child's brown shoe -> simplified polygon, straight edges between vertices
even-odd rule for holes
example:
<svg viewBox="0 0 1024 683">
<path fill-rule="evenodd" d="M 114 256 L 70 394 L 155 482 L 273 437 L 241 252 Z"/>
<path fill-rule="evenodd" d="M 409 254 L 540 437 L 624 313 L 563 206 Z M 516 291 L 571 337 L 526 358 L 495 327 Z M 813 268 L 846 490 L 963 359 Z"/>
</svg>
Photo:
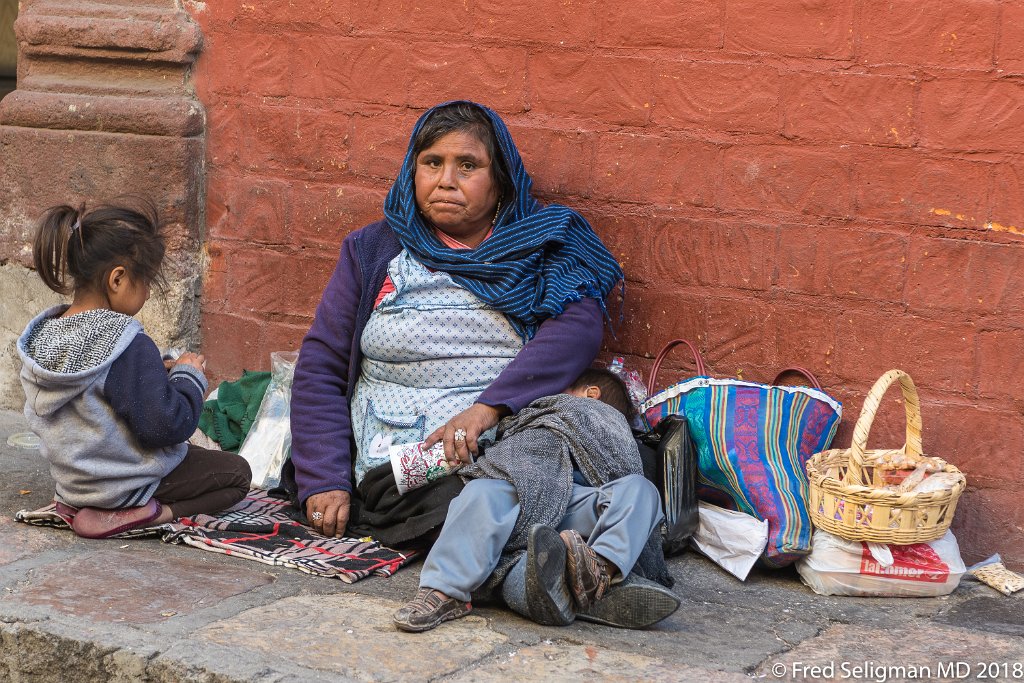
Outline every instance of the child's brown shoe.
<svg viewBox="0 0 1024 683">
<path fill-rule="evenodd" d="M 393 622 L 398 629 L 408 632 L 422 632 L 430 630 L 447 621 L 457 619 L 467 615 L 472 609 L 471 604 L 452 598 L 442 598 L 442 592 L 429 588 L 420 588 L 415 598 L 400 609 L 393 615 Z"/>
<path fill-rule="evenodd" d="M 579 611 L 586 610 L 603 597 L 611 582 L 607 564 L 584 540 L 578 532 L 570 529 L 561 532 L 560 536 L 567 549 L 566 568 L 567 578 Z"/>
</svg>

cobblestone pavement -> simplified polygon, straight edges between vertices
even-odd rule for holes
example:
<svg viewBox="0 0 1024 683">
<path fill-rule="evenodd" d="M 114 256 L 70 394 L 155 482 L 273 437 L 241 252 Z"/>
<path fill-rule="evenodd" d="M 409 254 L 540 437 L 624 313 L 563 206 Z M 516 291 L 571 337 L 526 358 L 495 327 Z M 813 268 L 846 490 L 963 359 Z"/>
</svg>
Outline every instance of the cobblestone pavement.
<svg viewBox="0 0 1024 683">
<path fill-rule="evenodd" d="M 44 506 L 52 496 L 52 485 L 40 452 L 6 445 L 7 437 L 26 428 L 19 413 L 0 412 L 0 681 L 448 681 L 551 680 L 740 681 L 753 679 L 906 681 L 929 680 L 1024 680 L 1024 597 L 1006 598 L 979 584 L 965 581 L 951 597 L 928 599 L 867 599 L 819 597 L 802 585 L 794 571 L 756 573 L 742 584 L 696 554 L 688 553 L 670 562 L 683 605 L 675 615 L 648 631 L 625 631 L 580 622 L 564 628 L 541 627 L 497 607 L 480 607 L 469 617 L 421 635 L 398 633 L 390 624 L 391 613 L 415 592 L 419 566 L 405 568 L 389 579 L 371 578 L 352 585 L 153 540 L 87 541 L 65 531 L 27 527 L 12 521 L 15 510 Z"/>
</svg>

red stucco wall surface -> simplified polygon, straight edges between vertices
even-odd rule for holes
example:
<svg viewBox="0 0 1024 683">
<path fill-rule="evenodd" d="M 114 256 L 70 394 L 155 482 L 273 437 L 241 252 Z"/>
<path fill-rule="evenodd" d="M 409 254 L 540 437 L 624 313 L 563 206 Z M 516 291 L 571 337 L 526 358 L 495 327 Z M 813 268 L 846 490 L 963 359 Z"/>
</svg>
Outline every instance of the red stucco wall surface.
<svg viewBox="0 0 1024 683">
<path fill-rule="evenodd" d="M 206 37 L 195 81 L 208 115 L 206 226 L 210 260 L 203 305 L 204 348 L 221 378 L 269 364 L 268 352 L 298 346 L 346 233 L 381 216 L 382 199 L 402 159 L 411 125 L 427 106 L 454 97 L 480 100 L 503 114 L 521 148 L 541 200 L 567 203 L 585 214 L 622 262 L 629 282 L 624 322 L 605 345 L 645 371 L 661 344 L 678 335 L 696 340 L 717 375 L 767 380 L 786 364 L 806 365 L 845 403 L 846 419 L 835 444 L 846 448 L 865 393 L 878 376 L 894 366 L 911 372 L 923 397 L 925 451 L 959 464 L 970 480 L 955 524 L 968 559 L 998 551 L 1017 565 L 1024 563 L 1024 391 L 1024 25 L 1024 4 L 1005 1 L 718 0 L 453 2 L 291 0 L 276 2 L 186 2 Z M 894 390 L 877 421 L 869 446 L 901 446 L 902 406 Z M 681 359 L 666 377 L 685 372 Z"/>
</svg>

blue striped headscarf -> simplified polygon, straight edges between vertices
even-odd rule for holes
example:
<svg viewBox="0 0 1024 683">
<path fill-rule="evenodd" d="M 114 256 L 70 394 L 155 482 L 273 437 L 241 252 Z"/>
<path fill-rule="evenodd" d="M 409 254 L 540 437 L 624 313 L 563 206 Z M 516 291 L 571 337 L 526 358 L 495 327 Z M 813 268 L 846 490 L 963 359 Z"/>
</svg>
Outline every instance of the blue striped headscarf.
<svg viewBox="0 0 1024 683">
<path fill-rule="evenodd" d="M 514 188 L 514 198 L 503 198 L 493 234 L 473 250 L 454 250 L 444 246 L 417 210 L 414 187 L 415 165 L 413 145 L 419 131 L 436 107 L 423 114 L 413 129 L 408 150 L 398 178 L 387 195 L 384 206 L 385 217 L 406 250 L 426 267 L 449 273 L 457 284 L 466 288 L 492 307 L 506 314 L 514 328 L 526 339 L 531 338 L 542 321 L 561 313 L 568 303 L 587 297 L 597 298 L 604 310 L 604 300 L 623 276 L 620 266 L 585 219 L 571 208 L 556 204 L 543 206 L 531 196 L 532 183 L 510 134 L 501 118 L 487 107 L 470 102 L 485 112 L 491 122 Z"/>
</svg>

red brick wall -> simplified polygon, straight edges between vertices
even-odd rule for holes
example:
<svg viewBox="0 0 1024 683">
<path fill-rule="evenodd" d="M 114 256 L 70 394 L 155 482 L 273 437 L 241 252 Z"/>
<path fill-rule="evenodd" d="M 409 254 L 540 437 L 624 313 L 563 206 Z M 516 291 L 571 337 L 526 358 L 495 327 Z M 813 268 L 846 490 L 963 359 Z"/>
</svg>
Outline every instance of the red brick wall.
<svg viewBox="0 0 1024 683">
<path fill-rule="evenodd" d="M 645 370 L 661 344 L 676 335 L 698 340 L 716 374 L 766 380 L 781 366 L 797 363 L 813 368 L 848 411 L 836 445 L 846 446 L 865 392 L 882 372 L 896 366 L 911 372 L 923 396 L 925 450 L 962 466 L 971 484 L 956 521 L 969 560 L 994 551 L 1023 564 L 1024 394 L 1018 387 L 1024 364 L 1024 5 L 993 0 L 859 2 L 855 0 L 661 0 L 640 5 L 609 0 L 586 2 L 301 1 L 269 3 L 238 1 L 189 3 L 207 38 L 195 82 L 209 116 L 207 225 L 210 265 L 204 296 L 204 345 L 219 376 L 267 365 L 269 351 L 298 345 L 345 233 L 381 216 L 381 202 L 402 157 L 411 125 L 425 107 L 462 96 L 487 103 L 506 117 L 543 199 L 568 203 L 585 213 L 623 264 L 629 282 L 624 324 L 606 346 Z M 902 411 L 893 394 L 871 435 L 874 446 L 901 445 Z"/>
</svg>

